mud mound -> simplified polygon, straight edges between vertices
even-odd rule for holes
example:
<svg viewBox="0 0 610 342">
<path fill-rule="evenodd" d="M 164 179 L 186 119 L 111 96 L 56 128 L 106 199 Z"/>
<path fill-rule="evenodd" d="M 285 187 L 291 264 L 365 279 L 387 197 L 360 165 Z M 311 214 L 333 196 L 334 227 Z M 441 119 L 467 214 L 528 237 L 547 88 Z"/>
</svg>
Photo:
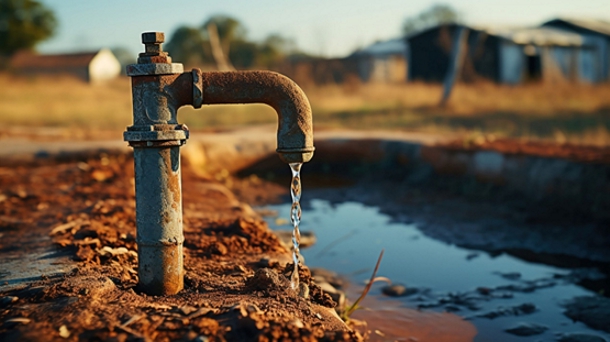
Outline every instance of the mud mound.
<svg viewBox="0 0 610 342">
<path fill-rule="evenodd" d="M 51 340 L 65 338 L 72 340 L 189 340 L 230 341 L 359 341 L 363 337 L 349 330 L 333 311 L 334 303 L 312 280 L 309 270 L 304 266 L 299 274 L 304 287 L 297 292 L 289 288 L 286 276 L 291 268 L 289 254 L 260 218 L 256 217 L 248 206 L 242 204 L 225 188 L 214 182 L 196 176 L 184 169 L 185 287 L 178 295 L 161 297 L 148 296 L 138 290 L 137 259 L 132 159 L 122 157 L 108 157 L 84 162 L 32 167 L 0 168 L 0 234 L 0 252 L 11 250 L 26 254 L 41 246 L 53 243 L 59 253 L 67 252 L 74 259 L 73 270 L 66 274 L 50 275 L 34 280 L 27 285 L 9 287 L 0 294 L 0 340 Z"/>
</svg>

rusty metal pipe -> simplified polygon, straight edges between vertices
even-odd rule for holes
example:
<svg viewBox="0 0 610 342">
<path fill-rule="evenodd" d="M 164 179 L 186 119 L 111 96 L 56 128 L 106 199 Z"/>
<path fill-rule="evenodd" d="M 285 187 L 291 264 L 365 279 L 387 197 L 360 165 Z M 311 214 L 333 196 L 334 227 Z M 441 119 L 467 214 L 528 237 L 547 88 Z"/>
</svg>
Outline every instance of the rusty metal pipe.
<svg viewBox="0 0 610 342">
<path fill-rule="evenodd" d="M 183 243 L 180 159 L 180 146 L 186 143 L 189 133 L 185 126 L 178 123 L 177 112 L 180 107 L 189 104 L 197 108 L 205 104 L 264 103 L 274 108 L 278 114 L 277 150 L 281 159 L 288 163 L 301 163 L 309 161 L 314 153 L 311 110 L 305 94 L 293 81 L 279 74 L 265 71 L 237 72 L 215 72 L 203 73 L 197 69 L 184 73 L 182 64 L 174 63 L 161 46 L 164 40 L 163 33 L 155 32 L 142 33 L 142 41 L 145 45 L 145 52 L 139 55 L 138 63 L 127 66 L 127 74 L 132 77 L 133 123 L 124 134 L 124 138 L 134 149 L 138 262 L 139 287 L 145 292 L 152 295 L 174 295 L 183 288 Z"/>
<path fill-rule="evenodd" d="M 274 108 L 278 115 L 277 146 L 277 151 L 281 159 L 287 163 L 300 163 L 307 162 L 312 158 L 314 149 L 313 140 L 312 114 L 309 102 L 305 94 L 299 86 L 286 76 L 270 71 L 238 71 L 234 72 L 206 72 L 201 75 L 199 83 L 195 81 L 196 87 L 201 83 L 202 103 L 207 105 L 220 104 L 233 104 L 264 103 Z M 194 73 L 199 71 L 194 69 Z"/>
</svg>

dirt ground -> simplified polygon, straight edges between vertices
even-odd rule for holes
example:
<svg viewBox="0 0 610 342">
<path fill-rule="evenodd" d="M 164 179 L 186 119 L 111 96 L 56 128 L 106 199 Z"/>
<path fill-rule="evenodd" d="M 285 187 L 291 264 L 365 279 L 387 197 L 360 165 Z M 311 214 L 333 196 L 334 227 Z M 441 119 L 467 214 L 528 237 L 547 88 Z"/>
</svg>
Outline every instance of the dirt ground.
<svg viewBox="0 0 610 342">
<path fill-rule="evenodd" d="M 287 277 L 292 272 L 289 254 L 250 207 L 239 202 L 229 190 L 214 180 L 198 176 L 183 167 L 183 191 L 185 247 L 185 289 L 175 296 L 152 297 L 140 292 L 137 286 L 137 256 L 132 159 L 125 156 L 104 156 L 87 161 L 0 168 L 0 253 L 15 251 L 25 255 L 51 243 L 46 237 L 50 236 L 59 254 L 64 253 L 74 260 L 73 269 L 66 274 L 46 274 L 26 285 L 14 286 L 0 295 L 0 340 L 107 340 L 270 341 L 360 341 L 367 327 L 361 327 L 362 333 L 351 330 L 335 313 L 333 300 L 314 283 L 307 267 L 299 271 L 300 281 L 306 286 L 298 293 L 289 288 Z M 265 189 L 253 179 L 241 181 L 253 199 L 279 195 L 280 189 Z"/>
<path fill-rule="evenodd" d="M 514 154 L 534 156 L 559 158 L 581 162 L 603 163 L 607 164 L 610 163 L 610 149 L 605 147 L 591 146 L 584 146 L 569 144 L 559 144 L 540 141 L 511 139 L 497 139 L 492 136 L 485 136 L 481 135 L 471 139 L 455 140 L 449 143 L 440 145 L 456 150 L 490 150 L 508 154 Z"/>
</svg>

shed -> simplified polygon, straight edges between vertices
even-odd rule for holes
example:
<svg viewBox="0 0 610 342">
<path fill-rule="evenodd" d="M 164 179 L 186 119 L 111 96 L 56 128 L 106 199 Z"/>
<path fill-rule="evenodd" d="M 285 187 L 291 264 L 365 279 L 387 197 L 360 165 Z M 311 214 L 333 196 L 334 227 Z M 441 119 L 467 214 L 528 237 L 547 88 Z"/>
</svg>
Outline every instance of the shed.
<svg viewBox="0 0 610 342">
<path fill-rule="evenodd" d="M 574 81 L 597 82 L 602 71 L 598 65 L 592 62 L 600 53 L 599 46 L 580 34 L 553 27 L 511 28 L 493 28 L 473 27 L 455 24 L 448 24 L 434 27 L 408 37 L 407 40 L 410 47 L 409 79 L 436 82 L 442 82 L 450 65 L 451 52 L 457 40 L 455 38 L 458 29 L 465 30 L 463 63 L 460 70 L 463 80 L 471 80 L 481 78 L 501 83 L 517 84 L 529 81 L 569 80 Z"/>
<path fill-rule="evenodd" d="M 545 27 L 553 27 L 577 33 L 586 38 L 590 45 L 595 45 L 598 51 L 598 55 L 585 55 L 579 56 L 583 62 L 596 63 L 600 65 L 596 66 L 601 69 L 601 80 L 610 81 L 610 22 L 602 20 L 585 18 L 558 18 L 546 22 L 542 25 Z"/>
<path fill-rule="evenodd" d="M 20 52 L 13 56 L 10 64 L 12 69 L 18 73 L 28 75 L 42 75 L 40 74 L 52 75 L 65 74 L 74 76 L 87 82 L 94 83 L 100 82 L 117 77 L 120 73 L 121 69 L 120 63 L 111 51 L 107 49 L 98 50 L 100 51 L 68 54 L 44 55 L 40 55 L 29 52 Z"/>
<path fill-rule="evenodd" d="M 406 42 L 403 38 L 399 38 L 377 42 L 365 48 L 355 52 L 347 58 L 356 64 L 357 72 L 360 79 L 365 82 L 396 83 L 406 82 L 407 78 L 407 64 L 408 46 Z"/>
</svg>

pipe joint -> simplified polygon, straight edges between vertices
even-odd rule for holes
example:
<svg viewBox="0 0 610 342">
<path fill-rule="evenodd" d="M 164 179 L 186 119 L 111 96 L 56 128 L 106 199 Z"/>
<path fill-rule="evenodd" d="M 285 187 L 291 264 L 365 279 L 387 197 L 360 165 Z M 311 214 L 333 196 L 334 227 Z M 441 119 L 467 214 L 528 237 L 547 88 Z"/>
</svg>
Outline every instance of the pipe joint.
<svg viewBox="0 0 610 342">
<path fill-rule="evenodd" d="M 188 127 L 184 124 L 169 125 L 167 124 L 158 124 L 156 125 L 144 125 L 136 126 L 136 125 L 128 127 L 126 132 L 123 135 L 125 141 L 129 142 L 129 145 L 133 147 L 149 147 L 172 146 L 180 146 L 184 145 L 189 137 L 189 132 Z"/>
</svg>

